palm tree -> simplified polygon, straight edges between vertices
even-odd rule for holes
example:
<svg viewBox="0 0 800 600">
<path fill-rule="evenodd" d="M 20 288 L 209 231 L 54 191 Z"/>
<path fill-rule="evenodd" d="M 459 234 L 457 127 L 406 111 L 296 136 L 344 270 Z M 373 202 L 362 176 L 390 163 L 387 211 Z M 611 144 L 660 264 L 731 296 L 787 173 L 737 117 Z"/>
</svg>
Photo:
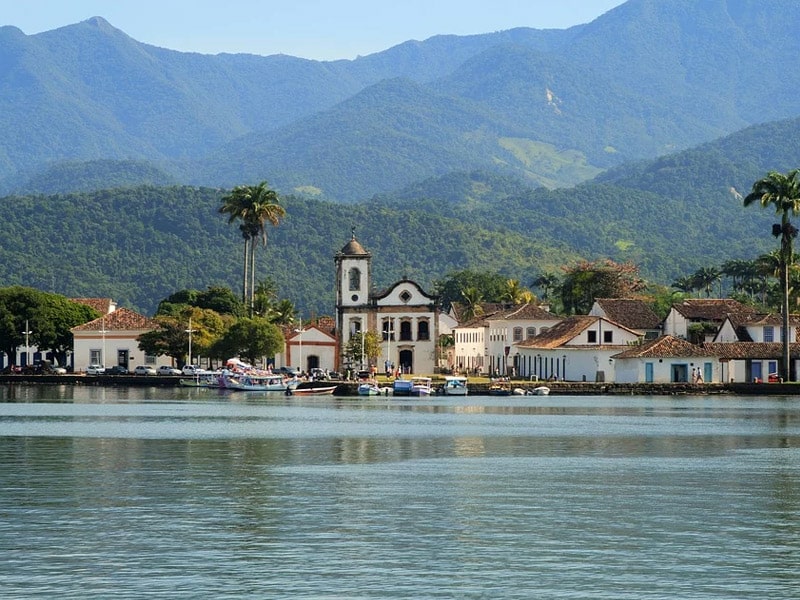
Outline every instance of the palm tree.
<svg viewBox="0 0 800 600">
<path fill-rule="evenodd" d="M 782 349 L 784 381 L 790 381 L 789 310 L 789 271 L 793 261 L 793 240 L 798 230 L 790 223 L 790 215 L 800 214 L 800 180 L 798 176 L 800 170 L 794 169 L 785 174 L 773 171 L 754 183 L 751 192 L 743 199 L 744 207 L 757 202 L 764 208 L 774 206 L 776 213 L 781 216 L 781 222 L 772 225 L 772 234 L 781 239 L 780 256 L 780 264 L 782 283 L 782 318 Z"/>
<path fill-rule="evenodd" d="M 483 309 L 481 305 L 483 301 L 483 297 L 480 291 L 475 287 L 468 287 L 462 290 L 461 295 L 464 300 L 465 306 L 461 318 L 462 322 L 470 321 L 483 313 Z"/>
<path fill-rule="evenodd" d="M 706 293 L 706 297 L 710 298 L 714 283 L 720 281 L 721 277 L 720 271 L 713 267 L 704 267 L 697 270 L 691 277 L 695 284 L 695 289 L 704 289 Z"/>
<path fill-rule="evenodd" d="M 278 202 L 277 193 L 267 187 L 267 182 L 263 181 L 255 186 L 238 186 L 222 199 L 222 205 L 219 209 L 220 213 L 228 215 L 228 224 L 240 221 L 239 228 L 244 239 L 243 294 L 243 301 L 246 305 L 251 315 L 253 310 L 255 289 L 255 251 L 257 247 L 257 240 L 261 239 L 262 245 L 266 245 L 267 237 L 265 225 L 269 222 L 276 227 L 287 212 Z"/>
<path fill-rule="evenodd" d="M 522 304 L 522 299 L 523 295 L 526 290 L 522 287 L 519 280 L 513 279 L 508 279 L 502 292 L 501 297 L 502 302 L 515 305 Z"/>
<path fill-rule="evenodd" d="M 671 287 L 673 287 L 682 292 L 689 294 L 696 290 L 696 280 L 692 277 L 683 276 L 677 279 L 673 282 Z"/>
</svg>

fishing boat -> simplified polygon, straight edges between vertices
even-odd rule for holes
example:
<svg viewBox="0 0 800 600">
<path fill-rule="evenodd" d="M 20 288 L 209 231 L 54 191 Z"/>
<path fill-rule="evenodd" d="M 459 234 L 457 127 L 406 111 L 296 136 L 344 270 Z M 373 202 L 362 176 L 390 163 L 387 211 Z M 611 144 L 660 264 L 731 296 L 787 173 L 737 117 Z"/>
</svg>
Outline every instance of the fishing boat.
<svg viewBox="0 0 800 600">
<path fill-rule="evenodd" d="M 445 376 L 445 383 L 442 389 L 445 395 L 456 395 L 463 396 L 468 395 L 467 378 L 462 376 Z"/>
</svg>

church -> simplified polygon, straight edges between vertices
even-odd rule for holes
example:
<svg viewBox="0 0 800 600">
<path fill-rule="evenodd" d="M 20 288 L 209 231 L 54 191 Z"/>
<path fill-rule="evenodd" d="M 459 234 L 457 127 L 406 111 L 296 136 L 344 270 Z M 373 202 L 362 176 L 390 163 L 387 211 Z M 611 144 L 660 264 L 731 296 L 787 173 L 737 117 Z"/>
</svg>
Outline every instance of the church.
<svg viewBox="0 0 800 600">
<path fill-rule="evenodd" d="M 381 355 L 376 366 L 382 372 L 388 363 L 404 373 L 433 374 L 437 365 L 437 343 L 440 333 L 440 320 L 442 316 L 439 297 L 425 292 L 417 283 L 406 278 L 393 284 L 380 293 L 372 291 L 371 255 L 357 240 L 353 229 L 351 240 L 335 255 L 336 277 L 336 318 L 338 357 L 344 357 L 344 349 L 351 338 L 364 332 L 372 331 L 382 334 Z M 341 364 L 342 368 L 358 368 L 359 365 Z"/>
</svg>

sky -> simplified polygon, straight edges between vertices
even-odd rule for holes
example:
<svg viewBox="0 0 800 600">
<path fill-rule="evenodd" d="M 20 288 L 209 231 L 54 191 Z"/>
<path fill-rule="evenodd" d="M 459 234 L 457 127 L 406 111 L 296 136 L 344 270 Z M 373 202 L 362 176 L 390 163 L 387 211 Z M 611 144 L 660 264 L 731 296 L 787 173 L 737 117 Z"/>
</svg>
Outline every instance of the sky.
<svg viewBox="0 0 800 600">
<path fill-rule="evenodd" d="M 573 25 L 587 23 L 616 6 L 624 0 L 70 0 L 0 0 L 0 25 L 12 25 L 31 35 L 65 26 L 99 15 L 137 41 L 178 51 L 214 54 L 223 52 L 265 55 L 282 54 L 317 60 L 351 59 L 383 50 L 408 40 L 423 40 L 438 34 L 466 35 L 499 31 L 520 27 L 564 29 Z"/>
</svg>

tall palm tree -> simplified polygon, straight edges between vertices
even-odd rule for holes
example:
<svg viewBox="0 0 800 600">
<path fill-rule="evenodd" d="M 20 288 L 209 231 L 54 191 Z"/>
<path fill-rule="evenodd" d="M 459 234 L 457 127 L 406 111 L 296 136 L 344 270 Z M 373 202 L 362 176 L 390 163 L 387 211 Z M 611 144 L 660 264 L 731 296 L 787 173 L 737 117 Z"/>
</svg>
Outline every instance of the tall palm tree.
<svg viewBox="0 0 800 600">
<path fill-rule="evenodd" d="M 255 289 L 255 253 L 257 246 L 257 241 L 261 240 L 262 245 L 266 245 L 267 237 L 265 225 L 269 223 L 276 227 L 287 212 L 278 202 L 278 196 L 276 192 L 268 188 L 265 180 L 255 186 L 238 186 L 222 199 L 222 205 L 219 209 L 219 213 L 228 214 L 228 223 L 241 222 L 239 227 L 244 239 L 243 300 L 251 315 L 253 310 Z"/>
<path fill-rule="evenodd" d="M 467 287 L 461 291 L 461 295 L 464 301 L 465 306 L 461 318 L 462 322 L 470 321 L 483 313 L 483 308 L 481 305 L 483 298 L 482 294 L 478 288 L 474 287 Z"/>
<path fill-rule="evenodd" d="M 526 290 L 522 287 L 520 281 L 515 279 L 508 279 L 505 284 L 504 288 L 501 295 L 501 301 L 506 303 L 515 305 L 522 304 L 522 299 L 523 295 Z"/>
<path fill-rule="evenodd" d="M 800 214 L 800 170 L 794 169 L 785 174 L 773 171 L 754 183 L 751 192 L 743 199 L 744 207 L 758 202 L 763 208 L 774 206 L 777 215 L 781 216 L 781 222 L 772 225 L 772 234 L 781 239 L 780 256 L 780 263 L 782 282 L 782 318 L 782 341 L 783 373 L 784 381 L 790 381 L 789 310 L 789 271 L 793 261 L 793 240 L 798 231 L 790 222 L 790 216 Z"/>
<path fill-rule="evenodd" d="M 721 277 L 720 271 L 714 267 L 702 267 L 695 272 L 691 277 L 695 284 L 696 289 L 704 289 L 706 293 L 706 297 L 710 298 L 714 283 L 720 281 Z"/>
</svg>

